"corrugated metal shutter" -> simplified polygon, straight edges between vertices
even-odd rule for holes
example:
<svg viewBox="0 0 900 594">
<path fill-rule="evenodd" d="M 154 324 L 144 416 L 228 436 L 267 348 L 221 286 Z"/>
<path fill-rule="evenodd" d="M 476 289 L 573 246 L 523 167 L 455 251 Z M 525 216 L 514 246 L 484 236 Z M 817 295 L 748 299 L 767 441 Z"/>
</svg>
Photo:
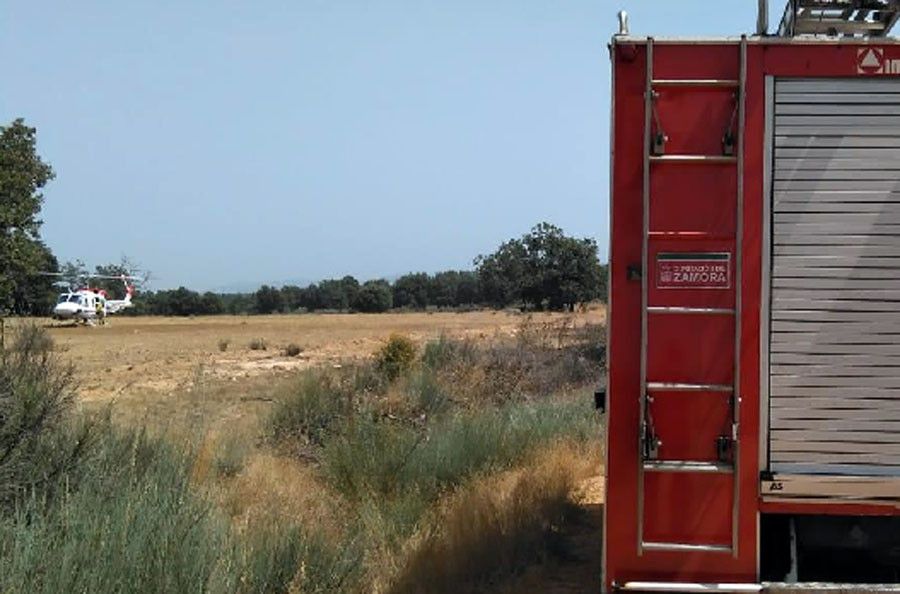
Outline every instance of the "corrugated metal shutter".
<svg viewBox="0 0 900 594">
<path fill-rule="evenodd" d="M 770 345 L 770 468 L 777 472 L 824 473 L 866 475 L 900 475 L 900 79 L 792 79 L 776 81 L 775 96 Z"/>
</svg>

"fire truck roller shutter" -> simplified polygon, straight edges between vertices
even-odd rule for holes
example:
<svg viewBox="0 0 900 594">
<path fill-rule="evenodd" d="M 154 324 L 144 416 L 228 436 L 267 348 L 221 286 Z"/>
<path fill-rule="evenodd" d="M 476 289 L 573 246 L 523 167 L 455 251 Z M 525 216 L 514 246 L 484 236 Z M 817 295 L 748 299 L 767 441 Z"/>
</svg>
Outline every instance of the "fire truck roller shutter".
<svg viewBox="0 0 900 594">
<path fill-rule="evenodd" d="M 876 476 L 900 476 L 900 79 L 882 77 L 846 79 L 778 79 L 775 84 L 771 245 L 769 368 L 769 470 L 782 473 Z"/>
</svg>

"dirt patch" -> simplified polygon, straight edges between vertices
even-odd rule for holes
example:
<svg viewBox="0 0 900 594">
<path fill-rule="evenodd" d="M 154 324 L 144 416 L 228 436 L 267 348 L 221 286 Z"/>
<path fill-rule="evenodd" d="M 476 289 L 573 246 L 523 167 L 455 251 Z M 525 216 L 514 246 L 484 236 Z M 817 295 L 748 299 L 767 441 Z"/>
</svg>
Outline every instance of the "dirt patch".
<svg viewBox="0 0 900 594">
<path fill-rule="evenodd" d="M 545 313 L 527 315 L 511 312 L 484 311 L 460 313 L 314 314 L 255 316 L 214 316 L 190 318 L 136 317 L 112 317 L 104 327 L 64 326 L 45 319 L 36 322 L 47 327 L 57 345 L 61 357 L 76 367 L 80 400 L 87 407 L 101 407 L 113 402 L 115 418 L 152 427 L 187 429 L 194 432 L 223 421 L 263 412 L 267 404 L 260 395 L 271 392 L 272 384 L 305 368 L 339 366 L 368 358 L 393 333 L 404 334 L 420 344 L 443 335 L 489 342 L 512 338 L 527 326 L 532 329 L 543 325 L 601 323 L 605 321 L 605 307 L 575 314 Z M 288 345 L 296 345 L 302 350 L 296 357 L 285 354 Z M 11 320 L 10 327 L 33 320 Z M 251 348 L 251 343 L 265 344 L 265 350 Z"/>
<path fill-rule="evenodd" d="M 134 389 L 164 393 L 175 391 L 191 384 L 196 375 L 227 380 L 288 372 L 309 367 L 340 364 L 349 360 L 367 358 L 392 333 L 402 333 L 421 344 L 442 334 L 479 340 L 492 340 L 515 335 L 527 316 L 505 312 L 481 311 L 464 313 L 331 314 L 253 316 L 216 316 L 192 318 L 115 317 L 104 327 L 82 327 L 62 326 L 43 320 L 64 356 L 77 367 L 82 399 L 86 401 L 108 401 Z M 599 308 L 586 313 L 573 315 L 549 313 L 536 314 L 530 318 L 539 324 L 569 319 L 576 324 L 603 322 L 606 310 Z M 302 353 L 294 358 L 284 355 L 284 349 L 290 344 L 300 345 Z M 266 350 L 251 350 L 250 343 L 259 339 L 266 344 Z M 227 343 L 225 350 L 220 350 L 220 343 Z"/>
</svg>

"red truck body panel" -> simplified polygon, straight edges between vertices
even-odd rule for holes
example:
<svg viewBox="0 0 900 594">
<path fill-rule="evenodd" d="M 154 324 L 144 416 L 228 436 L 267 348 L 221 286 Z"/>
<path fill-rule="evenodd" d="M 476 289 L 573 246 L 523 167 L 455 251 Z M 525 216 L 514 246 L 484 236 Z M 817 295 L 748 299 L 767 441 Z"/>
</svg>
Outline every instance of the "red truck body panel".
<svg viewBox="0 0 900 594">
<path fill-rule="evenodd" d="M 644 139 L 647 39 L 617 38 L 610 48 L 613 71 L 609 349 L 604 556 L 604 588 L 632 580 L 661 580 L 691 582 L 755 582 L 759 580 L 759 517 L 761 513 L 898 514 L 896 506 L 848 502 L 763 502 L 760 491 L 760 418 L 762 282 L 768 262 L 763 262 L 767 98 L 766 77 L 856 77 L 893 76 L 889 73 L 864 71 L 859 66 L 862 50 L 878 47 L 889 71 L 892 58 L 900 58 L 900 47 L 890 43 L 818 42 L 746 39 L 745 118 L 742 138 L 743 182 L 742 212 L 737 213 L 737 168 L 734 163 L 646 162 Z M 644 165 L 650 166 L 648 268 L 639 272 L 647 278 L 647 305 L 652 308 L 708 308 L 722 313 L 647 315 L 646 382 L 736 386 L 739 410 L 737 474 L 677 472 L 645 473 L 640 487 L 641 408 L 642 282 L 628 271 L 641 266 L 644 229 Z M 717 461 L 716 437 L 729 433 L 732 421 L 728 395 L 701 391 L 667 391 L 660 387 L 647 406 L 661 440 L 657 460 Z M 722 155 L 722 136 L 735 116 L 735 89 L 726 87 L 660 86 L 651 120 L 664 123 L 667 155 Z M 741 41 L 653 41 L 653 80 L 739 80 Z M 737 546 L 728 551 L 639 550 L 640 530 L 644 541 Z M 727 262 L 719 266 L 704 260 L 698 269 L 671 256 L 689 254 L 727 254 Z M 727 311 L 733 310 L 740 295 L 739 326 Z M 643 511 L 637 501 L 643 488 Z M 739 489 L 735 508 L 733 486 Z M 736 329 L 741 333 L 736 350 Z"/>
</svg>

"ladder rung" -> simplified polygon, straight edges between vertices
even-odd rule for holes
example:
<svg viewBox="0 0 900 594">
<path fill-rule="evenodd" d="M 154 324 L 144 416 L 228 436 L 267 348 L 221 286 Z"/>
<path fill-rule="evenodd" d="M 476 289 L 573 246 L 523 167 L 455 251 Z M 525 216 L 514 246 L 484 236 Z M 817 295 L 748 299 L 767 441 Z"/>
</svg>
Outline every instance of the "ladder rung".
<svg viewBox="0 0 900 594">
<path fill-rule="evenodd" d="M 723 392 L 733 392 L 733 386 L 729 385 L 717 384 L 686 383 L 670 382 L 648 382 L 646 386 L 648 390 L 659 391 L 700 391 Z"/>
<path fill-rule="evenodd" d="M 725 474 L 733 472 L 733 466 L 729 464 L 718 462 L 696 461 L 666 460 L 649 460 L 643 462 L 643 470 L 653 472 L 676 472 Z"/>
<path fill-rule="evenodd" d="M 732 553 L 731 545 L 707 544 L 700 544 L 665 542 L 642 542 L 642 548 L 647 551 L 695 552 Z"/>
<path fill-rule="evenodd" d="M 739 86 L 739 81 L 734 79 L 657 79 L 652 81 L 652 86 L 687 87 L 735 87 Z"/>
<path fill-rule="evenodd" d="M 818 582 L 763 582 L 761 591 L 772 594 L 781 593 L 791 593 L 802 594 L 807 592 L 845 594 L 849 593 L 860 594 L 870 593 L 877 594 L 895 593 L 900 592 L 900 584 L 895 583 L 891 584 L 832 583 Z"/>
<path fill-rule="evenodd" d="M 681 239 L 719 240 L 728 241 L 733 240 L 735 236 L 724 235 L 698 231 L 651 231 L 647 234 L 651 237 Z"/>
<path fill-rule="evenodd" d="M 671 306 L 650 306 L 646 309 L 649 313 L 664 314 L 710 314 L 733 315 L 735 312 L 733 308 L 715 308 L 693 307 Z"/>
<path fill-rule="evenodd" d="M 727 155 L 702 155 L 680 154 L 672 154 L 670 155 L 651 155 L 649 158 L 651 162 L 680 163 L 722 164 L 723 163 L 732 164 L 737 162 L 736 157 Z"/>
<path fill-rule="evenodd" d="M 798 20 L 795 25 L 795 33 L 800 34 L 831 33 L 829 32 L 848 34 L 874 32 L 882 32 L 885 28 L 885 23 L 879 21 L 875 22 L 857 21 L 847 21 L 839 19 L 833 19 L 822 18 L 814 20 Z"/>
<path fill-rule="evenodd" d="M 762 592 L 762 585 L 751 583 L 704 583 L 670 582 L 632 581 L 624 584 L 615 589 L 623 591 L 648 592 L 707 593 L 711 592 L 733 594 L 755 593 Z"/>
</svg>

